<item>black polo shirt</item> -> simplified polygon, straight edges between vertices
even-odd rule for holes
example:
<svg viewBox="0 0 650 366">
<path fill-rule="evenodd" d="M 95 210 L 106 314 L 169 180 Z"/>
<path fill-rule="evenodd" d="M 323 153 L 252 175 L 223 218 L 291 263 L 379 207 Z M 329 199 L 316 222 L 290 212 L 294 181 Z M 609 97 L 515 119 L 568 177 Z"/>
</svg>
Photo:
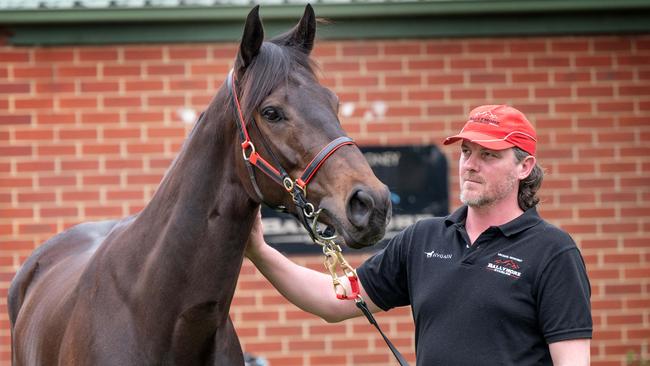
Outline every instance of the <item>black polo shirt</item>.
<svg viewBox="0 0 650 366">
<path fill-rule="evenodd" d="M 387 247 L 366 261 L 358 270 L 359 277 L 371 300 L 384 310 L 400 306 L 411 305 L 415 323 L 417 366 L 552 365 L 548 343 L 571 339 L 591 338 L 590 287 L 582 257 L 571 237 L 565 232 L 541 219 L 533 207 L 509 223 L 496 227 L 491 227 L 481 234 L 472 246 L 463 224 L 468 211 L 466 205 L 447 217 L 423 220 L 406 229 L 391 240 Z"/>
</svg>

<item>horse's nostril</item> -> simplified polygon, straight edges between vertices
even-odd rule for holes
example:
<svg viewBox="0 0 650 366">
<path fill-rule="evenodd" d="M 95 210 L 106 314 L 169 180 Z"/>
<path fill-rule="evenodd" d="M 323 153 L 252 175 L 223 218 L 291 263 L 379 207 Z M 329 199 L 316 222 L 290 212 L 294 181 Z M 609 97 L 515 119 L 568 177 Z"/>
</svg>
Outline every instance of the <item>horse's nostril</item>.
<svg viewBox="0 0 650 366">
<path fill-rule="evenodd" d="M 356 227 L 363 227 L 368 225 L 373 210 L 375 206 L 372 196 L 362 190 L 358 190 L 350 196 L 347 207 L 347 213 L 349 221 Z"/>
</svg>

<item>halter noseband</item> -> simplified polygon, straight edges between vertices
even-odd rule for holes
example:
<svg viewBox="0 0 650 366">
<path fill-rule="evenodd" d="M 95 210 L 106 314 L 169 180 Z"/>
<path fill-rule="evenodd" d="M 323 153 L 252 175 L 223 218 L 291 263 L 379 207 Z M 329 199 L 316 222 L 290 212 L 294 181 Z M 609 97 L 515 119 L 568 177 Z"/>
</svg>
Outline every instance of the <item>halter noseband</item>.
<svg viewBox="0 0 650 366">
<path fill-rule="evenodd" d="M 316 211 L 313 205 L 306 200 L 308 184 L 325 161 L 337 150 L 342 146 L 355 144 L 353 140 L 346 136 L 339 137 L 329 143 L 311 160 L 298 179 L 293 180 L 281 165 L 271 149 L 267 145 L 263 136 L 260 137 L 263 145 L 270 154 L 275 163 L 275 166 L 270 163 L 260 156 L 251 140 L 241 108 L 236 89 L 236 76 L 232 68 L 227 78 L 227 85 L 231 94 L 231 98 L 236 115 L 235 119 L 242 141 L 241 145 L 243 159 L 245 160 L 251 182 L 258 197 L 262 202 L 266 203 L 257 182 L 254 167 L 260 170 L 278 184 L 282 186 L 291 196 L 295 205 L 299 208 L 301 224 L 306 228 L 313 240 L 324 240 L 333 238 L 324 237 L 316 229 L 317 217 L 321 210 Z M 286 207 L 279 206 L 274 208 L 286 212 Z"/>
</svg>

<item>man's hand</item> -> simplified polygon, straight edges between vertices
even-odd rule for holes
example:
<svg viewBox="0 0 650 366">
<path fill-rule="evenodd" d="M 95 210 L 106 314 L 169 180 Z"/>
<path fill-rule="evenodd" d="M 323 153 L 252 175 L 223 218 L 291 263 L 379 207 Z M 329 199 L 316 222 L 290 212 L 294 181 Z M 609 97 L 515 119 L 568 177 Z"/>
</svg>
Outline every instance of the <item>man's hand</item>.
<svg viewBox="0 0 650 366">
<path fill-rule="evenodd" d="M 249 259 L 258 255 L 261 248 L 268 244 L 264 241 L 263 232 L 263 228 L 261 214 L 261 205 L 257 210 L 256 218 L 253 224 L 248 240 L 246 244 L 245 255 Z"/>
</svg>

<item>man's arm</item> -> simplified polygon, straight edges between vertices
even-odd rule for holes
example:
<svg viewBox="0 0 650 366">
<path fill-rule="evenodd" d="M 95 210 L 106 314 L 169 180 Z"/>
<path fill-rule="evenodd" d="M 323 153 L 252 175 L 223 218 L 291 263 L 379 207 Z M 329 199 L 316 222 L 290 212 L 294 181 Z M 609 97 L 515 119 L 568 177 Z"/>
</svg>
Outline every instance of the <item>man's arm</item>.
<svg viewBox="0 0 650 366">
<path fill-rule="evenodd" d="M 330 323 L 340 321 L 361 315 L 361 311 L 356 307 L 353 300 L 337 300 L 332 284 L 331 275 L 312 270 L 298 265 L 270 246 L 264 241 L 261 220 L 259 213 L 247 244 L 246 255 L 258 269 L 285 298 L 303 310 L 318 316 Z M 372 313 L 380 310 L 368 297 L 361 284 L 360 292 Z M 341 282 L 349 293 L 350 285 L 346 276 L 340 275 Z"/>
<path fill-rule="evenodd" d="M 590 362 L 590 339 L 576 339 L 572 340 L 569 340 L 550 343 L 549 348 L 554 366 L 589 366 Z"/>
</svg>

